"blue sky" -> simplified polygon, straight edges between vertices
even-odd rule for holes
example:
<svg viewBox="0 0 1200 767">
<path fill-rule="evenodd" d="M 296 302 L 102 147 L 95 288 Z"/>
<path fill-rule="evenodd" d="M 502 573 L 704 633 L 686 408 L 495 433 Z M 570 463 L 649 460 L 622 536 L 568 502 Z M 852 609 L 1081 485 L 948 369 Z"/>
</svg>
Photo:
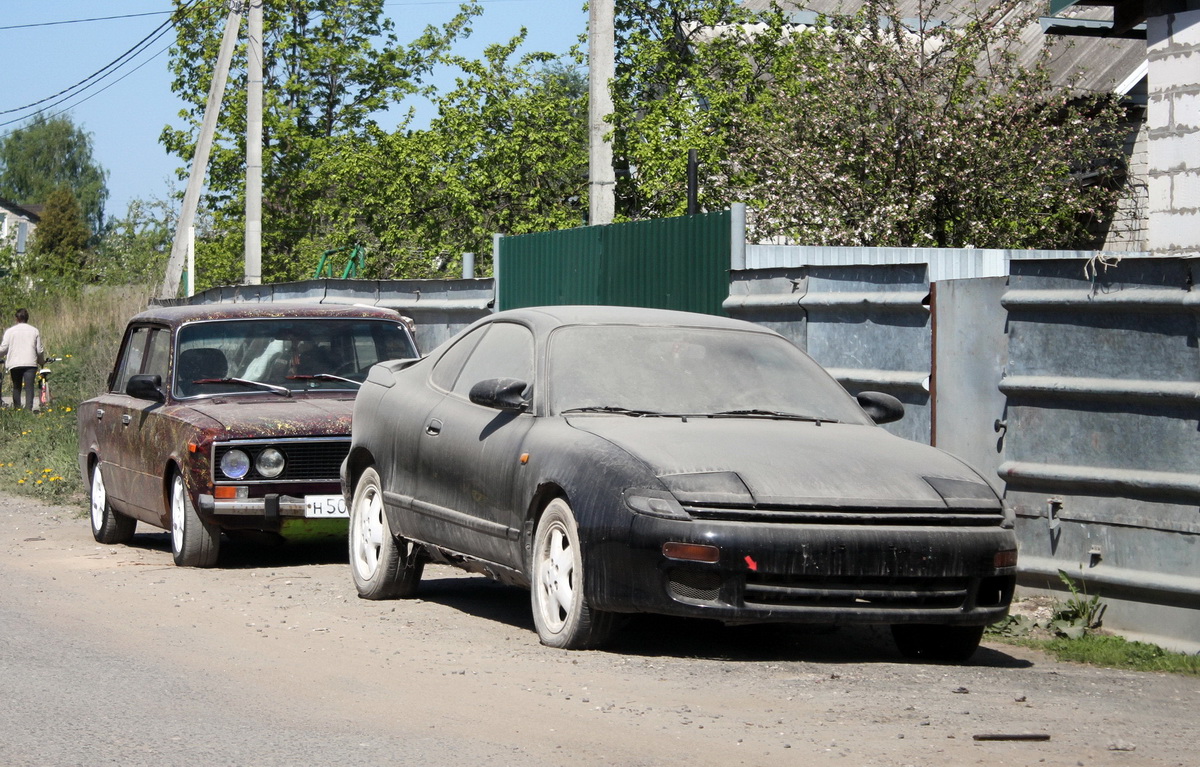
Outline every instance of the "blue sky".
<svg viewBox="0 0 1200 767">
<path fill-rule="evenodd" d="M 163 23 L 172 7 L 170 0 L 26 0 L 22 2 L 0 2 L 0 70 L 3 74 L 0 98 L 0 135 L 20 126 L 32 110 L 10 111 L 43 99 L 72 86 L 113 62 Z M 86 91 L 46 111 L 50 115 L 66 109 L 76 124 L 92 134 L 95 158 L 109 172 L 107 216 L 123 215 L 131 198 L 161 198 L 170 191 L 178 161 L 164 152 L 157 139 L 166 124 L 181 125 L 176 115 L 181 105 L 171 91 L 166 48 L 171 41 L 169 34 Z M 511 39 L 524 25 L 529 31 L 526 49 L 564 53 L 586 29 L 587 17 L 582 0 L 483 0 L 484 15 L 473 24 L 474 34 L 455 50 L 463 55 L 478 56 L 486 45 Z M 404 44 L 417 37 L 426 26 L 443 24 L 458 10 L 458 0 L 386 0 L 385 10 L 395 23 L 397 38 Z M 453 86 L 454 72 L 441 72 L 438 81 L 448 88 Z M 120 19 L 61 24 L 55 22 L 128 15 Z"/>
</svg>

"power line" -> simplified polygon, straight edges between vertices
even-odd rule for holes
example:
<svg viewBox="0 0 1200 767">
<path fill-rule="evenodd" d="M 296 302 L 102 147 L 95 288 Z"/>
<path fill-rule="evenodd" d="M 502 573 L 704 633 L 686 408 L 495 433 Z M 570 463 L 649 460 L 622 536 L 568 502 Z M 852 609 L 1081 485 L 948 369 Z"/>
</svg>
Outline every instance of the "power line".
<svg viewBox="0 0 1200 767">
<path fill-rule="evenodd" d="M 0 111 L 0 116 L 23 111 L 54 101 L 42 109 L 52 109 L 114 74 L 117 70 L 126 65 L 169 32 L 179 18 L 195 10 L 199 0 L 191 0 L 148 35 L 108 64 L 82 80 L 56 93 L 22 106 Z M 0 127 L 24 120 L 27 116 L 23 116 L 0 123 Z M 144 67 L 144 62 L 132 71 Z M 150 58 L 160 55 L 161 51 Z"/>
<path fill-rule="evenodd" d="M 173 11 L 159 11 L 155 12 L 148 12 L 142 13 L 80 19 L 75 19 L 47 22 L 42 22 L 14 25 L 0 26 L 0 31 L 9 30 L 34 28 L 52 26 L 122 19 L 142 17 L 156 15 L 171 14 Z"/>
</svg>

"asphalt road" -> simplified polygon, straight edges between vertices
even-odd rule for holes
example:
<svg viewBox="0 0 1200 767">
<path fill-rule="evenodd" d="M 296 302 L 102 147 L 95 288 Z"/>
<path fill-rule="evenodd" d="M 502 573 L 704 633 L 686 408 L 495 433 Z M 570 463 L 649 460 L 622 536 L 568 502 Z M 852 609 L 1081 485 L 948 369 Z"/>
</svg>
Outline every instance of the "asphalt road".
<svg viewBox="0 0 1200 767">
<path fill-rule="evenodd" d="M 968 665 L 942 666 L 903 662 L 884 631 L 865 630 L 816 631 L 785 627 L 727 627 L 687 621 L 639 617 L 607 651 L 576 653 L 551 650 L 538 645 L 525 593 L 446 568 L 430 567 L 417 600 L 376 603 L 357 600 L 340 545 L 295 546 L 272 550 L 227 544 L 219 569 L 192 570 L 173 567 L 165 533 L 142 528 L 131 546 L 98 546 L 77 511 L 0 495 L 0 765 L 288 765 L 305 764 L 672 765 L 1195 765 L 1200 738 L 1200 679 L 1062 665 L 1034 651 L 988 643 Z M 978 735 L 1047 735 L 1047 740 L 975 740 Z"/>
</svg>

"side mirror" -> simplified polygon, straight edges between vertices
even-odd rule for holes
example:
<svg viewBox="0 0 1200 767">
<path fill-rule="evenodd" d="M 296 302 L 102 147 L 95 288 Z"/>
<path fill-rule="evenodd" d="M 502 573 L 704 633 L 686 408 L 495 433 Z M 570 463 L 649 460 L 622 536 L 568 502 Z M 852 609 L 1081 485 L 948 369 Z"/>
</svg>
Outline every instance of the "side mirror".
<svg viewBox="0 0 1200 767">
<path fill-rule="evenodd" d="M 160 375 L 153 375 L 139 374 L 131 377 L 126 386 L 125 393 L 129 396 L 140 399 L 149 400 L 160 403 L 165 402 L 165 395 L 162 390 L 162 379 Z"/>
<path fill-rule="evenodd" d="M 521 380 L 509 378 L 485 379 L 473 385 L 469 392 L 469 398 L 471 402 L 482 406 L 509 411 L 523 411 L 528 407 L 528 403 L 523 394 L 528 384 Z"/>
<path fill-rule="evenodd" d="M 904 416 L 905 410 L 904 405 L 895 397 L 885 393 L 874 391 L 864 391 L 855 396 L 858 403 L 867 414 L 877 424 L 883 424 L 898 421 Z"/>
</svg>

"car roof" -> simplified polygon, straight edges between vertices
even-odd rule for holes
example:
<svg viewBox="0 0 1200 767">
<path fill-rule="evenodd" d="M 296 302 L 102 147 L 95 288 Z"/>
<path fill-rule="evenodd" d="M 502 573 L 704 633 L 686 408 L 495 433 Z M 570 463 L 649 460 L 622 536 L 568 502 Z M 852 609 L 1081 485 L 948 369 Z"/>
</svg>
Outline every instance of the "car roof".
<svg viewBox="0 0 1200 767">
<path fill-rule="evenodd" d="M 398 312 L 380 307 L 352 304 L 325 304 L 313 302 L 241 302 L 166 306 L 152 306 L 133 317 L 129 322 L 156 322 L 176 326 L 197 321 L 233 319 L 274 318 L 364 318 L 398 320 L 403 321 Z"/>
<path fill-rule="evenodd" d="M 671 310 L 618 306 L 563 305 L 521 308 L 496 313 L 489 318 L 494 321 L 508 319 L 525 323 L 543 333 L 558 327 L 572 325 L 624 325 L 697 327 L 749 331 L 772 334 L 770 330 L 754 323 L 713 315 Z"/>
</svg>

